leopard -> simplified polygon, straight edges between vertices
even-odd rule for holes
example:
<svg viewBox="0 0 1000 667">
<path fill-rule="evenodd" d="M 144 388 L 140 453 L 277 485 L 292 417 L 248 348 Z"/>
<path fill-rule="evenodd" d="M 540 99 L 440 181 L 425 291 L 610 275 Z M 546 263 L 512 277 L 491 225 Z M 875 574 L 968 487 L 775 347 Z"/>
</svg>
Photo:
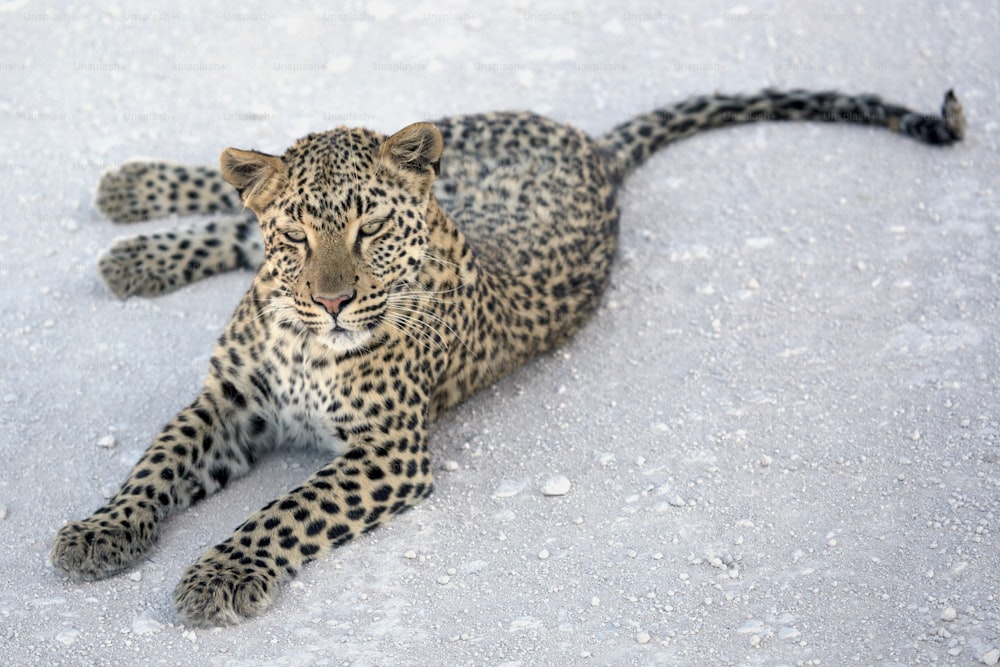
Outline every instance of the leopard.
<svg viewBox="0 0 1000 667">
<path fill-rule="evenodd" d="M 255 275 L 218 340 L 201 390 L 157 435 L 111 498 L 86 519 L 69 522 L 58 531 L 49 559 L 54 568 L 76 580 L 100 580 L 134 567 L 151 553 L 164 521 L 245 475 L 267 454 L 304 446 L 326 450 L 330 459 L 300 484 L 259 509 L 185 569 L 171 599 L 182 624 L 222 627 L 259 616 L 277 600 L 281 587 L 311 561 L 362 536 L 426 498 L 435 486 L 428 429 L 443 412 L 574 336 L 598 309 L 617 253 L 620 194 L 627 177 L 665 146 L 705 130 L 760 121 L 842 122 L 883 127 L 926 144 L 944 146 L 963 140 L 966 128 L 962 107 L 950 90 L 938 114 L 922 114 L 874 96 L 822 91 L 766 89 L 755 94 L 697 96 L 635 117 L 598 136 L 529 112 L 479 113 L 411 124 L 390 135 L 346 125 L 302 137 L 280 155 L 226 147 L 217 169 L 159 161 L 129 162 L 101 178 L 96 206 L 116 222 L 202 214 L 221 217 L 177 231 L 121 239 L 99 260 L 102 277 L 118 297 L 162 294 L 219 272 L 254 267 Z"/>
</svg>

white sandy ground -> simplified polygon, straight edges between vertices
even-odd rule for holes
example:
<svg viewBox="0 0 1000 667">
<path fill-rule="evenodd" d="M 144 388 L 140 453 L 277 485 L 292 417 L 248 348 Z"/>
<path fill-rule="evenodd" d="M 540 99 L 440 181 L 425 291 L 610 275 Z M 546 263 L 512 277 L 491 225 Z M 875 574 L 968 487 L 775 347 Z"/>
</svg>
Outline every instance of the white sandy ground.
<svg viewBox="0 0 1000 667">
<path fill-rule="evenodd" d="M 701 2 L 459 5 L 364 3 L 308 9 L 292 2 L 239 4 L 226 11 L 183 0 L 159 10 L 140 4 L 0 2 L 0 315 L 0 662 L 12 665 L 990 665 L 1000 656 L 1000 429 L 998 390 L 1000 10 L 995 2 L 800 3 L 705 0 Z M 266 501 L 300 481 L 323 459 L 302 451 L 271 459 L 253 475 L 169 522 L 155 550 L 131 573 L 98 583 L 72 583 L 46 565 L 52 536 L 65 521 L 86 516 L 109 495 L 162 424 L 197 391 L 212 345 L 251 276 L 234 273 L 156 300 L 115 301 L 97 278 L 95 257 L 115 236 L 177 224 L 163 221 L 122 229 L 100 218 L 90 202 L 100 171 L 137 154 L 210 164 L 229 145 L 279 152 L 302 133 L 350 122 L 392 132 L 408 122 L 461 112 L 518 108 L 540 111 L 598 133 L 631 115 L 694 93 L 755 90 L 768 84 L 873 91 L 930 112 L 953 85 L 969 115 L 969 140 L 953 149 L 932 149 L 874 129 L 808 125 L 755 126 L 701 136 L 659 154 L 622 192 L 622 247 L 611 287 L 595 320 L 568 347 L 529 366 L 446 416 L 432 433 L 440 471 L 434 498 L 367 537 L 307 567 L 264 617 L 227 630 L 191 630 L 178 623 L 168 597 L 183 568 Z M 541 493 L 554 476 L 570 481 L 564 496 Z"/>
</svg>

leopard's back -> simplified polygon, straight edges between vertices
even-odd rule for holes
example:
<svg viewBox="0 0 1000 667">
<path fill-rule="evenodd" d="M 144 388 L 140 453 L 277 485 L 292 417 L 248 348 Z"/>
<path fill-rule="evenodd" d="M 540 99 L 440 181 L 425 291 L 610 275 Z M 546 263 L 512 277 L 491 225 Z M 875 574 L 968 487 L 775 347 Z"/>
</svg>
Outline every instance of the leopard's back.
<svg viewBox="0 0 1000 667">
<path fill-rule="evenodd" d="M 514 315 L 531 321 L 536 328 L 532 354 L 554 346 L 576 331 L 593 311 L 607 282 L 617 245 L 618 215 L 615 189 L 607 179 L 595 142 L 580 130 L 531 113 L 513 112 L 452 117 L 436 122 L 446 144 L 434 193 L 443 209 L 455 223 L 490 273 L 490 280 L 506 281 L 505 291 L 520 302 L 511 306 Z M 491 331 L 501 337 L 507 332 Z"/>
</svg>

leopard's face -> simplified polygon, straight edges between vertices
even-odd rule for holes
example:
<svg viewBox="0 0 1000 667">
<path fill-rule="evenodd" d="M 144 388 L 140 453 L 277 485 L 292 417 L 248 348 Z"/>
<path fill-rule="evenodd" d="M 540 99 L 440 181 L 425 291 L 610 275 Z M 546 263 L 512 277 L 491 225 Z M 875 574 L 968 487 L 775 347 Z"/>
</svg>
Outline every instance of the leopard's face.
<svg viewBox="0 0 1000 667">
<path fill-rule="evenodd" d="M 258 213 L 265 242 L 265 260 L 261 272 L 271 289 L 267 312 L 272 318 L 306 329 L 334 351 L 347 352 L 364 347 L 406 319 L 429 237 L 427 221 L 436 161 L 440 154 L 440 136 L 432 125 L 398 139 L 410 127 L 387 139 L 371 131 L 343 128 L 306 137 L 295 144 L 282 158 L 264 156 L 264 165 L 277 173 L 268 182 L 250 182 L 241 193 L 248 205 Z M 235 177 L 261 167 L 258 159 L 255 166 L 242 163 L 229 170 Z M 426 150 L 429 141 L 433 161 L 414 159 L 414 151 Z M 434 158 L 434 136 L 439 140 Z"/>
</svg>

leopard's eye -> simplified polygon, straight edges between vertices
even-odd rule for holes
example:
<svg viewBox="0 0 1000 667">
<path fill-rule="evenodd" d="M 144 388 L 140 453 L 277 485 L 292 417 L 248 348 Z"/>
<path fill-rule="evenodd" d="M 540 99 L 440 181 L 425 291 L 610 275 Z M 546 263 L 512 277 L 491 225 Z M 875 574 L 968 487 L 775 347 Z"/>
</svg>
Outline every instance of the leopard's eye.
<svg viewBox="0 0 1000 667">
<path fill-rule="evenodd" d="M 306 233 L 302 230 L 291 230 L 284 233 L 285 238 L 289 241 L 297 244 L 306 242 Z"/>
<path fill-rule="evenodd" d="M 385 218 L 380 218 L 368 222 L 362 225 L 359 229 L 359 235 L 364 236 L 371 236 L 379 232 L 382 228 L 386 221 Z"/>
</svg>

